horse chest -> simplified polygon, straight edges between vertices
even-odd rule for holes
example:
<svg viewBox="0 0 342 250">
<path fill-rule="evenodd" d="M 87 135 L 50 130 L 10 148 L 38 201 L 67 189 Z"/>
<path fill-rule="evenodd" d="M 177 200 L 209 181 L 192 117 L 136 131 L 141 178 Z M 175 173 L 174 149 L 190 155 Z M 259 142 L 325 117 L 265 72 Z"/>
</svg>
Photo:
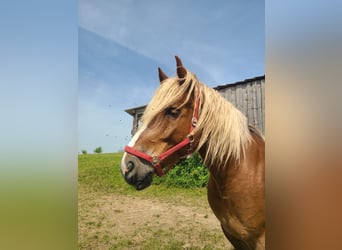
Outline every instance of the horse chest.
<svg viewBox="0 0 342 250">
<path fill-rule="evenodd" d="M 240 219 L 240 214 L 239 207 L 241 204 L 240 198 L 235 195 L 229 195 L 229 192 L 223 188 L 219 186 L 215 179 L 211 176 L 209 180 L 208 187 L 208 200 L 209 204 L 215 215 L 220 222 L 222 227 L 228 232 L 233 235 L 237 235 L 240 237 L 244 238 L 244 237 L 248 238 L 249 234 L 248 230 L 246 226 Z M 237 190 L 231 190 L 232 194 Z"/>
</svg>

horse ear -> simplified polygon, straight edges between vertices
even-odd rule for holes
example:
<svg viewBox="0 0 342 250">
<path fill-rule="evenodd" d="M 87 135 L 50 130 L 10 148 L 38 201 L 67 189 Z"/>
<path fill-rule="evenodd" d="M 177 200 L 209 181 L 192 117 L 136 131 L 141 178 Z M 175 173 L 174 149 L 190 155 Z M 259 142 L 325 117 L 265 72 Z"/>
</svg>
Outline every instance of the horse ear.
<svg viewBox="0 0 342 250">
<path fill-rule="evenodd" d="M 177 67 L 177 74 L 178 78 L 185 78 L 187 73 L 187 71 L 184 67 L 179 57 L 177 56 L 175 56 Z M 181 84 L 185 81 L 183 80 L 181 80 L 180 83 Z"/>
<path fill-rule="evenodd" d="M 168 79 L 168 76 L 162 71 L 160 67 L 158 67 L 158 73 L 160 82 L 161 84 L 163 80 L 164 82 L 164 80 Z"/>
</svg>

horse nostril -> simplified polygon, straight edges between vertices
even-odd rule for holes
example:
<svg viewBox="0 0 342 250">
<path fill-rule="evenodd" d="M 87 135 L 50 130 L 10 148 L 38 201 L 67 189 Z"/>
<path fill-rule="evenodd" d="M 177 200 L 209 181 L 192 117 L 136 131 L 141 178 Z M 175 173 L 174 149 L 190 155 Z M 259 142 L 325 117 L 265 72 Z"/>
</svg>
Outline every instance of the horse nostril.
<svg viewBox="0 0 342 250">
<path fill-rule="evenodd" d="M 130 160 L 127 164 L 127 169 L 129 173 L 131 170 L 133 170 L 134 166 L 134 163 L 131 161 Z"/>
</svg>

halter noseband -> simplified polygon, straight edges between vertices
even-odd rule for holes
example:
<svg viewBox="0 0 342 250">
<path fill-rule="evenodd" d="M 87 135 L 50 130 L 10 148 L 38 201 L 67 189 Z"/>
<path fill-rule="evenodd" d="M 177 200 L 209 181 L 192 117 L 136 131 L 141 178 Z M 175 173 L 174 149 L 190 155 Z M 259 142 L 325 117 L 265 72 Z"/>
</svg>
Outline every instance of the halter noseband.
<svg viewBox="0 0 342 250">
<path fill-rule="evenodd" d="M 198 117 L 199 103 L 200 95 L 200 91 L 198 91 L 196 98 L 194 110 L 191 122 L 190 131 L 186 138 L 179 143 L 169 149 L 163 153 L 158 156 L 152 156 L 148 154 L 144 153 L 129 146 L 125 146 L 124 151 L 145 160 L 151 163 L 155 169 L 158 176 L 161 177 L 168 173 L 174 166 L 175 165 L 170 165 L 164 172 L 160 163 L 174 153 L 188 145 L 189 145 L 188 154 L 186 155 L 189 155 L 193 153 L 192 142 L 193 144 L 194 138 L 193 131 L 195 128 L 197 123 Z"/>
</svg>

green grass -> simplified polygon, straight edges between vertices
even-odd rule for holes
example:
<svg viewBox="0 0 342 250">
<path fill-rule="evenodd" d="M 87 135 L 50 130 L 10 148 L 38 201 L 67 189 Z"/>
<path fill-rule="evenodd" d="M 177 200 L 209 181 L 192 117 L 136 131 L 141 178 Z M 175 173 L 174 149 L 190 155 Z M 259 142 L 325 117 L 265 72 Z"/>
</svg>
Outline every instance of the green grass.
<svg viewBox="0 0 342 250">
<path fill-rule="evenodd" d="M 205 223 L 199 224 L 194 217 L 184 217 L 185 221 L 175 223 L 170 225 L 163 222 L 164 214 L 159 212 L 155 214 L 152 220 L 142 221 L 135 221 L 132 225 L 126 224 L 130 228 L 123 237 L 112 232 L 120 222 L 122 227 L 125 220 L 114 220 L 117 222 L 112 223 L 110 218 L 116 216 L 119 218 L 124 216 L 124 207 L 116 207 L 114 202 L 107 197 L 115 197 L 115 195 L 132 197 L 132 201 L 147 200 L 156 201 L 156 204 L 169 204 L 177 206 L 182 205 L 193 208 L 195 214 L 198 209 L 207 209 L 206 192 L 206 188 L 181 188 L 168 186 L 166 182 L 154 181 L 151 186 L 143 190 L 139 191 L 126 183 L 120 172 L 120 164 L 123 153 L 109 153 L 107 154 L 89 154 L 79 155 L 78 176 L 79 194 L 78 227 L 79 240 L 78 245 L 79 249 L 118 249 L 122 250 L 129 249 L 157 250 L 161 249 L 172 250 L 181 249 L 196 250 L 203 249 L 208 250 L 223 249 L 227 249 L 227 242 L 218 225 L 217 230 L 208 229 Z M 166 209 L 173 208 L 164 205 L 166 207 L 165 213 L 171 212 Z M 107 206 L 107 210 L 102 210 L 103 206 Z M 204 214 L 202 218 L 208 218 L 208 215 Z M 159 221 L 164 224 L 159 226 Z M 160 177 L 154 176 L 155 179 Z"/>
<path fill-rule="evenodd" d="M 186 188 L 188 189 L 167 186 L 166 184 L 157 180 L 153 182 L 151 186 L 141 191 L 138 191 L 133 187 L 127 184 L 121 174 L 120 167 L 121 160 L 123 153 L 109 153 L 105 154 L 91 154 L 79 155 L 78 159 L 79 163 L 78 172 L 78 184 L 93 191 L 97 191 L 127 195 L 132 195 L 140 197 L 153 198 L 158 198 L 169 201 L 177 201 L 179 204 L 178 196 L 181 201 L 196 202 L 197 198 L 206 196 L 206 188 Z M 161 177 L 154 176 L 155 179 Z M 172 174 L 171 170 L 169 174 Z"/>
</svg>

